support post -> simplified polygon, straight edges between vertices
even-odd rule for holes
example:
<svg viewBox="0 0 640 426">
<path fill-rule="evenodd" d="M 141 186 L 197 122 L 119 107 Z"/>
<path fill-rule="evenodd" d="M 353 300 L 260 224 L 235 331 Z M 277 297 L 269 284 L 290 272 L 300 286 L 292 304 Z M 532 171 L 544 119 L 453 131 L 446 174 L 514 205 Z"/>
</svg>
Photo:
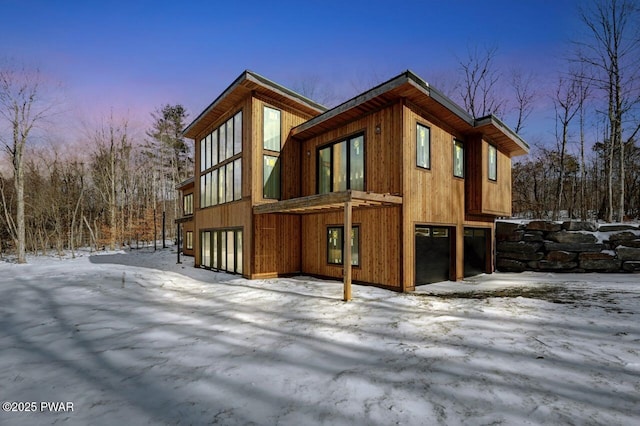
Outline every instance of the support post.
<svg viewBox="0 0 640 426">
<path fill-rule="evenodd" d="M 343 245 L 344 289 L 344 296 L 343 300 L 347 301 L 351 300 L 352 263 L 351 254 L 352 253 L 351 246 L 352 220 L 352 201 L 346 201 L 344 208 L 344 220 L 343 241 Z"/>
<path fill-rule="evenodd" d="M 181 264 L 180 254 L 181 246 L 181 226 L 180 222 L 177 222 L 177 234 L 176 238 L 177 244 L 177 264 Z"/>
</svg>

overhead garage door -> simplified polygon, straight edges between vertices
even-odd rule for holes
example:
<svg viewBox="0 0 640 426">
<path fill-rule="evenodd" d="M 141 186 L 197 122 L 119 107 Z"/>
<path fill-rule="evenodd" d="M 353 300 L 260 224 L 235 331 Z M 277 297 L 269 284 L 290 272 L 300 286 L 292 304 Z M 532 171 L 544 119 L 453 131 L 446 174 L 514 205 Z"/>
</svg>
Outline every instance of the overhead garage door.
<svg viewBox="0 0 640 426">
<path fill-rule="evenodd" d="M 486 272 L 487 248 L 487 236 L 488 230 L 483 228 L 465 228 L 464 233 L 464 276 L 467 277 L 477 275 Z"/>
<path fill-rule="evenodd" d="M 451 254 L 451 229 L 447 227 L 423 226 L 416 226 L 415 231 L 415 284 L 420 285 L 449 280 L 450 278 Z"/>
</svg>

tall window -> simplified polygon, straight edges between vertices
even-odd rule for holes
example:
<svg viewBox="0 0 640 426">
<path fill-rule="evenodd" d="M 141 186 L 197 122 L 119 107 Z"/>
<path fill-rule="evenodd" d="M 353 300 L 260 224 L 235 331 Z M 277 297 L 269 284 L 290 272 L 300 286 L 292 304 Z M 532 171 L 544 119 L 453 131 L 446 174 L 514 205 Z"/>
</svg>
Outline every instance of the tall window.
<svg viewBox="0 0 640 426">
<path fill-rule="evenodd" d="M 200 179 L 200 207 L 202 208 L 242 199 L 242 166 L 241 161 L 242 139 L 242 111 L 239 111 L 214 130 L 200 141 L 201 174 Z"/>
<path fill-rule="evenodd" d="M 416 131 L 416 148 L 417 166 L 426 169 L 430 169 L 430 128 L 426 126 L 422 125 L 418 123 Z"/>
<path fill-rule="evenodd" d="M 464 146 L 463 142 L 458 140 L 454 140 L 453 147 L 453 173 L 455 177 L 464 178 Z"/>
<path fill-rule="evenodd" d="M 242 273 L 243 269 L 242 265 L 243 257 L 242 251 L 243 249 L 243 233 L 242 229 L 220 229 L 222 230 L 204 231 L 201 232 L 201 267 L 226 271 L 234 273 Z"/>
<path fill-rule="evenodd" d="M 492 145 L 488 145 L 488 179 L 492 181 L 497 181 L 497 151 L 496 147 Z"/>
<path fill-rule="evenodd" d="M 281 111 L 265 106 L 263 110 L 263 147 L 264 151 L 263 158 L 263 198 L 268 199 L 279 199 L 281 195 L 280 188 L 280 162 L 279 153 L 281 149 Z"/>
<path fill-rule="evenodd" d="M 335 264 L 339 265 L 343 264 L 344 241 L 343 234 L 343 227 L 328 227 L 327 252 L 327 262 L 330 264 Z M 354 226 L 352 229 L 350 242 L 351 256 L 351 264 L 354 266 L 359 266 L 359 226 Z"/>
<path fill-rule="evenodd" d="M 194 249 L 193 248 L 193 231 L 187 231 L 185 234 L 185 249 L 190 250 Z"/>
<path fill-rule="evenodd" d="M 185 216 L 194 214 L 193 213 L 193 193 L 188 194 L 184 195 L 183 200 L 183 213 Z"/>
<path fill-rule="evenodd" d="M 321 148 L 318 152 L 317 177 L 318 175 L 318 193 L 325 193 L 343 191 L 350 189 L 357 190 L 364 190 L 365 170 L 365 162 L 364 135 L 358 135 Z"/>
<path fill-rule="evenodd" d="M 280 162 L 279 157 L 264 155 L 263 158 L 263 197 L 267 199 L 280 199 Z"/>
<path fill-rule="evenodd" d="M 263 126 L 264 143 L 263 145 L 264 149 L 272 151 L 279 152 L 281 145 L 281 122 L 280 111 L 266 106 L 264 107 Z"/>
</svg>

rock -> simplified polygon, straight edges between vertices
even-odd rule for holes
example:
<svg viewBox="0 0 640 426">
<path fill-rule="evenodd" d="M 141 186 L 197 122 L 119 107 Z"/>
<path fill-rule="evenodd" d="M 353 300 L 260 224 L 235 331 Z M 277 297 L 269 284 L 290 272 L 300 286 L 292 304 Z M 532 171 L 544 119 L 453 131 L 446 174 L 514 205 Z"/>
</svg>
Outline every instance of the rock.
<svg viewBox="0 0 640 426">
<path fill-rule="evenodd" d="M 547 221 L 531 221 L 526 226 L 526 231 L 534 231 L 555 232 L 560 231 L 562 227 L 561 224 L 553 222 Z"/>
<path fill-rule="evenodd" d="M 496 236 L 501 235 L 509 235 L 515 232 L 515 231 L 523 228 L 523 225 L 517 223 L 505 222 L 497 221 L 495 225 L 495 232 Z"/>
<path fill-rule="evenodd" d="M 544 254 L 540 252 L 523 253 L 511 252 L 498 252 L 497 255 L 498 258 L 518 260 L 521 261 L 534 261 L 541 260 L 544 256 Z"/>
<path fill-rule="evenodd" d="M 525 269 L 525 264 L 516 260 L 506 259 L 497 259 L 496 264 L 496 269 L 503 272 L 523 272 Z"/>
<path fill-rule="evenodd" d="M 640 261 L 626 261 L 628 262 L 623 262 L 622 267 L 623 270 L 629 272 L 639 272 L 640 270 Z"/>
<path fill-rule="evenodd" d="M 538 251 L 542 247 L 541 243 L 510 242 L 509 242 L 497 242 L 496 248 L 498 252 L 523 253 L 534 253 Z"/>
<path fill-rule="evenodd" d="M 594 232 L 598 230 L 598 228 L 596 224 L 592 222 L 584 221 L 566 221 L 562 223 L 562 229 L 569 231 L 585 231 Z"/>
<path fill-rule="evenodd" d="M 577 232 L 568 232 L 563 230 L 563 231 L 549 233 L 547 236 L 547 239 L 559 243 L 593 243 L 597 242 L 597 238 L 593 234 Z"/>
<path fill-rule="evenodd" d="M 578 254 L 574 252 L 560 251 L 551 251 L 545 256 L 545 260 L 553 262 L 569 262 L 575 260 Z"/>
<path fill-rule="evenodd" d="M 516 230 L 512 233 L 508 234 L 497 234 L 496 232 L 496 236 L 495 238 L 497 242 L 504 241 L 514 242 L 518 242 L 523 240 L 524 230 Z"/>
<path fill-rule="evenodd" d="M 558 251 L 581 252 L 601 252 L 604 248 L 604 244 L 596 243 L 598 244 L 580 243 L 567 243 L 545 242 L 544 246 L 547 251 Z"/>
<path fill-rule="evenodd" d="M 640 261 L 640 248 L 628 247 L 620 246 L 615 249 L 618 259 L 625 261 Z"/>
<path fill-rule="evenodd" d="M 627 240 L 617 241 L 616 247 L 617 246 L 632 247 L 636 248 L 640 248 L 640 239 L 636 239 L 638 240 L 634 240 L 628 241 Z"/>
<path fill-rule="evenodd" d="M 638 230 L 638 226 L 625 224 L 603 224 L 601 225 L 600 225 L 598 230 L 601 232 L 612 232 L 630 230 Z"/>
<path fill-rule="evenodd" d="M 630 231 L 621 231 L 623 232 L 618 232 L 610 235 L 608 239 L 608 241 L 612 243 L 613 244 L 620 244 L 617 242 L 621 241 L 625 241 L 634 240 L 639 236 L 634 233 Z"/>
<path fill-rule="evenodd" d="M 580 253 L 579 258 L 579 266 L 583 269 L 590 271 L 614 272 L 620 270 L 621 262 L 612 255 L 607 253 Z"/>
<path fill-rule="evenodd" d="M 522 236 L 522 240 L 526 242 L 541 242 L 544 240 L 542 231 L 529 231 L 531 232 L 527 232 Z"/>
<path fill-rule="evenodd" d="M 542 270 L 551 270 L 555 271 L 564 270 L 570 270 L 576 268 L 579 264 L 576 262 L 564 262 L 552 261 L 542 260 L 538 262 L 538 268 Z"/>
</svg>

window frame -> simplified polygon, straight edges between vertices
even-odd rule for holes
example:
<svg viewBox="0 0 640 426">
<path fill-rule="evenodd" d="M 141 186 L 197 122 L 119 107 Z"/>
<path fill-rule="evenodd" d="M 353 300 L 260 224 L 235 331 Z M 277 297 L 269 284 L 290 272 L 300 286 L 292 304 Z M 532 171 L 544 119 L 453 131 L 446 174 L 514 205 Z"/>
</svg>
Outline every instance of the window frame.
<svg viewBox="0 0 640 426">
<path fill-rule="evenodd" d="M 243 110 L 240 109 L 226 119 L 218 126 L 201 139 L 200 144 L 201 169 L 200 174 L 200 209 L 242 200 L 242 158 L 243 134 L 242 130 L 243 122 Z M 203 164 L 210 166 L 203 169 Z M 229 173 L 232 180 L 228 182 Z M 237 167 L 240 173 L 234 172 Z M 235 178 L 239 176 L 239 181 Z"/>
<path fill-rule="evenodd" d="M 183 196 L 183 216 L 190 216 L 194 214 L 194 207 L 193 203 L 194 195 L 192 191 L 191 193 L 185 194 Z"/>
<path fill-rule="evenodd" d="M 492 144 L 488 144 L 487 157 L 487 176 L 489 181 L 493 182 L 497 182 L 498 178 L 498 151 L 496 146 Z M 494 160 L 492 165 L 492 155 Z M 491 175 L 493 171 L 493 176 Z M 493 151 L 493 156 L 492 154 Z"/>
<path fill-rule="evenodd" d="M 416 121 L 416 167 L 426 170 L 431 170 L 431 127 Z M 426 148 L 427 158 L 427 164 L 428 165 L 424 166 L 419 163 L 420 158 L 419 155 L 419 144 L 418 146 L 419 138 L 419 132 L 421 127 L 427 129 L 427 144 Z"/>
<path fill-rule="evenodd" d="M 355 139 L 362 138 L 362 171 L 363 175 L 362 180 L 362 189 L 357 189 L 361 191 L 366 191 L 367 186 L 366 175 L 367 166 L 366 139 L 365 132 L 361 131 L 326 144 L 321 145 L 316 148 L 316 194 L 323 194 L 335 192 L 342 192 L 335 189 L 336 185 L 334 178 L 335 160 L 336 157 L 334 147 L 343 143 L 345 144 L 344 149 L 346 152 L 346 170 L 345 174 L 347 178 L 345 190 L 351 190 L 352 188 L 351 165 L 352 161 L 351 156 L 351 149 L 352 143 Z M 328 192 L 321 192 L 320 183 L 320 165 L 321 151 L 329 148 L 329 185 L 330 187 Z"/>
<path fill-rule="evenodd" d="M 328 225 L 326 228 L 326 261 L 328 265 L 339 266 L 344 266 L 344 225 Z M 355 244 L 352 245 L 356 250 L 355 256 L 352 248 L 352 267 L 360 267 L 361 263 L 360 258 L 361 247 L 360 240 L 360 224 L 354 224 L 351 231 L 355 233 Z M 340 237 L 338 238 L 340 246 L 340 262 L 335 262 L 331 260 L 330 253 L 331 247 L 329 239 L 329 236 L 332 230 L 336 230 L 340 231 Z"/>
<path fill-rule="evenodd" d="M 200 238 L 201 244 L 200 251 L 201 255 L 200 268 L 217 271 L 221 271 L 233 274 L 243 274 L 243 267 L 244 227 L 231 227 L 229 228 L 213 228 L 200 230 Z M 208 251 L 208 266 L 204 261 L 204 254 Z M 228 246 L 230 241 L 234 247 Z M 204 243 L 208 240 L 208 246 Z"/>
<path fill-rule="evenodd" d="M 465 156 L 464 141 L 454 138 L 452 147 L 452 166 L 453 176 L 457 178 L 464 179 L 465 177 L 465 168 L 466 164 Z M 462 155 L 461 159 L 462 163 L 460 169 L 461 170 L 460 174 L 457 174 L 456 169 L 456 152 L 458 147 L 460 148 Z"/>
</svg>

